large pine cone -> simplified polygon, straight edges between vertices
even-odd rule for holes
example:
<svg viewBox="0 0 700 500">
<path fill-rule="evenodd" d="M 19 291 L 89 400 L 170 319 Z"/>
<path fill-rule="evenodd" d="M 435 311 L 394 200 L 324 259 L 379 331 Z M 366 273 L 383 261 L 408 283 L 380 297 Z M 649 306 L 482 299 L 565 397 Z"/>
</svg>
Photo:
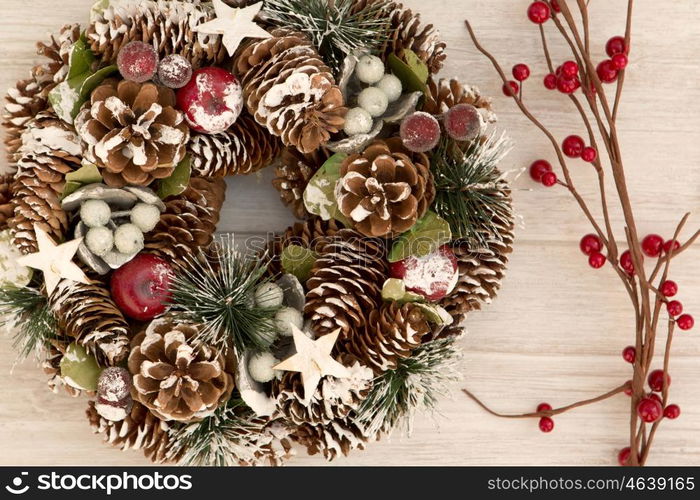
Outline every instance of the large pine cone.
<svg viewBox="0 0 700 500">
<path fill-rule="evenodd" d="M 111 421 L 100 416 L 96 409 L 94 401 L 89 401 L 86 415 L 94 433 L 103 435 L 103 441 L 122 450 L 142 450 L 145 456 L 155 463 L 165 463 L 175 459 L 167 458 L 170 448 L 170 442 L 168 428 L 168 424 L 155 416 L 144 406 L 134 401 L 130 414 L 122 421 Z"/>
<path fill-rule="evenodd" d="M 151 44 L 162 58 L 171 54 L 186 54 L 195 69 L 203 66 L 220 65 L 229 57 L 219 35 L 210 35 L 193 31 L 197 25 L 210 21 L 215 17 L 211 4 L 196 0 L 167 2 L 146 0 L 133 0 L 110 5 L 101 12 L 96 12 L 92 23 L 87 27 L 86 34 L 93 52 L 106 62 L 115 62 L 122 47 L 133 40 Z"/>
<path fill-rule="evenodd" d="M 409 358 L 414 350 L 422 344 L 423 338 L 431 333 L 431 328 L 422 311 L 413 304 L 400 305 L 396 302 L 384 302 L 381 307 L 370 312 L 367 323 L 364 329 L 355 331 L 353 335 L 344 342 L 345 349 L 369 366 L 378 374 L 394 369 L 398 366 L 399 361 Z"/>
<path fill-rule="evenodd" d="M 0 175 L 0 232 L 8 227 L 8 220 L 12 215 L 14 211 L 14 207 L 11 203 L 12 196 L 12 191 L 11 187 L 14 180 L 14 176 L 10 174 L 11 175 Z"/>
<path fill-rule="evenodd" d="M 423 110 L 424 111 L 434 115 L 441 115 L 445 113 L 454 106 L 461 104 L 469 104 L 481 110 L 484 115 L 485 120 L 489 122 L 496 122 L 496 117 L 492 109 L 492 104 L 491 99 L 482 95 L 476 87 L 466 86 L 456 79 L 441 79 L 437 81 L 433 78 L 428 79 L 428 91 Z"/>
<path fill-rule="evenodd" d="M 282 153 L 281 162 L 275 169 L 275 178 L 272 182 L 273 186 L 279 191 L 282 202 L 289 207 L 293 214 L 300 219 L 306 218 L 309 214 L 306 209 L 303 198 L 303 194 L 310 180 L 330 156 L 330 152 L 324 148 L 305 154 L 300 152 L 294 148 L 286 148 Z"/>
<path fill-rule="evenodd" d="M 124 317 L 111 298 L 110 291 L 102 284 L 98 282 L 86 284 L 62 280 L 49 298 L 49 303 L 58 320 L 60 329 L 67 335 L 72 337 L 92 353 L 103 366 L 115 366 L 125 360 L 129 353 L 129 327 Z"/>
<path fill-rule="evenodd" d="M 200 329 L 196 325 L 175 321 L 167 316 L 152 322 L 145 331 L 133 338 L 128 363 L 129 369 L 133 376 L 132 398 L 145 406 L 161 419 L 185 422 L 197 421 L 212 414 L 220 404 L 228 401 L 234 386 L 233 374 L 235 369 L 232 357 L 212 346 L 196 341 Z"/>
<path fill-rule="evenodd" d="M 321 248 L 307 285 L 308 292 L 305 313 L 310 320 L 313 331 L 318 335 L 325 335 L 340 328 L 342 339 L 352 335 L 353 331 L 364 328 L 371 311 L 379 307 L 382 301 L 381 292 L 383 284 L 387 278 L 388 269 L 386 261 L 384 244 L 379 240 L 367 238 L 353 230 L 343 228 Z"/>
<path fill-rule="evenodd" d="M 183 113 L 175 108 L 176 102 L 174 90 L 151 83 L 141 84 L 110 79 L 93 91 L 90 102 L 85 104 L 75 120 L 76 130 L 88 146 L 86 157 L 101 167 L 105 184 L 115 187 L 122 187 L 126 185 L 147 185 L 155 180 L 168 177 L 186 154 L 186 144 L 189 139 L 189 129 Z"/>
<path fill-rule="evenodd" d="M 204 177 L 221 177 L 233 175 L 254 173 L 267 166 L 276 158 L 280 150 L 280 143 L 278 138 L 271 135 L 262 127 L 247 113 L 243 113 L 237 120 L 226 132 L 217 134 L 193 134 L 188 146 L 188 152 L 192 161 L 192 170 L 196 175 Z"/>
<path fill-rule="evenodd" d="M 325 425 L 317 425 L 305 424 L 297 427 L 291 438 L 306 448 L 309 455 L 315 455 L 321 453 L 329 462 L 340 456 L 346 456 L 353 450 L 358 449 L 363 450 L 369 438 L 360 427 L 355 424 L 352 418 L 335 420 Z"/>
<path fill-rule="evenodd" d="M 340 169 L 341 179 L 338 185 L 338 203 L 340 211 L 355 224 L 354 228 L 362 234 L 372 237 L 393 237 L 410 229 L 425 213 L 435 197 L 435 188 L 428 158 L 425 154 L 414 154 L 405 149 L 400 139 L 376 140 L 360 154 L 352 155 L 346 158 Z"/>
<path fill-rule="evenodd" d="M 225 197 L 226 184 L 223 179 L 212 179 L 195 177 L 191 179 L 188 188 L 181 194 L 167 200 L 165 209 L 156 228 L 145 236 L 145 249 L 170 261 L 182 261 L 195 254 L 199 249 L 208 247 L 212 243 Z"/>
<path fill-rule="evenodd" d="M 234 65 L 234 70 L 241 77 L 248 110 L 254 114 L 256 121 L 267 128 L 269 132 L 281 138 L 285 146 L 293 146 L 304 153 L 310 153 L 328 141 L 331 135 L 342 129 L 346 112 L 342 93 L 336 84 L 330 69 L 322 60 L 317 51 L 303 34 L 277 29 L 272 32 L 274 37 L 253 42 L 241 50 Z"/>
</svg>

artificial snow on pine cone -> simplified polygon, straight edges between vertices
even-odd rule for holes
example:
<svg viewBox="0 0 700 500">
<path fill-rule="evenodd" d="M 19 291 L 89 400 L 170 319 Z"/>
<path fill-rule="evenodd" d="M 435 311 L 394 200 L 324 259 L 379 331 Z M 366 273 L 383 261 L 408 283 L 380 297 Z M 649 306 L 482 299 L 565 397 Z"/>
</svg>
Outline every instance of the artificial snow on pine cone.
<svg viewBox="0 0 700 500">
<path fill-rule="evenodd" d="M 428 90 L 423 110 L 434 115 L 442 115 L 454 107 L 461 104 L 469 104 L 479 109 L 483 113 L 485 121 L 491 123 L 496 121 L 496 117 L 492 109 L 491 99 L 482 95 L 476 87 L 465 85 L 456 79 L 438 79 L 430 78 L 428 81 Z"/>
</svg>

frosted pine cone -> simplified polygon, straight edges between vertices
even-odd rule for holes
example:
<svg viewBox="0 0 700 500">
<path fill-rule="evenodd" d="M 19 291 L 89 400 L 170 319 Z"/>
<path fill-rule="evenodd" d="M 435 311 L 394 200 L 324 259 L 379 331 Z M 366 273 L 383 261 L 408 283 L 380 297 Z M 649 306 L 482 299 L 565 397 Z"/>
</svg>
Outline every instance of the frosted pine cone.
<svg viewBox="0 0 700 500">
<path fill-rule="evenodd" d="M 0 178 L 0 231 L 6 229 L 8 220 L 12 215 L 14 210 L 11 203 L 12 193 L 11 186 L 14 181 L 13 175 L 2 175 Z"/>
<path fill-rule="evenodd" d="M 322 148 L 306 155 L 293 148 L 286 148 L 282 154 L 281 162 L 275 169 L 276 178 L 272 182 L 273 186 L 280 192 L 280 197 L 283 203 L 288 206 L 296 217 L 302 219 L 309 215 L 304 204 L 303 193 L 312 177 L 329 157 L 329 152 Z"/>
<path fill-rule="evenodd" d="M 469 104 L 481 110 L 483 117 L 486 121 L 491 123 L 496 121 L 496 116 L 492 109 L 491 99 L 486 97 L 482 96 L 478 88 L 470 86 L 466 86 L 456 79 L 441 79 L 437 81 L 431 77 L 428 81 L 428 91 L 423 110 L 424 111 L 434 115 L 441 115 L 445 113 L 454 106 L 461 104 Z"/>
<path fill-rule="evenodd" d="M 292 438 L 306 448 L 310 455 L 322 454 L 329 462 L 340 456 L 346 456 L 354 449 L 363 449 L 369 438 L 364 431 L 349 418 L 340 420 L 335 420 L 325 425 L 317 425 L 305 424 L 296 428 Z"/>
</svg>

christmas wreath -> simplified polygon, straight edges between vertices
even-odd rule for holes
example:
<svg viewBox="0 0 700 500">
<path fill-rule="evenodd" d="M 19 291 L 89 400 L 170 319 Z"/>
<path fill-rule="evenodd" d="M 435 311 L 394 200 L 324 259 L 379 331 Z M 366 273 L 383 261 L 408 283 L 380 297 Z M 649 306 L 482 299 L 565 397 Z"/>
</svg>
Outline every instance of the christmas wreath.
<svg viewBox="0 0 700 500">
<path fill-rule="evenodd" d="M 399 3 L 386 0 L 269 0 L 263 1 L 101 0 L 92 8 L 89 26 L 68 25 L 38 49 L 47 59 L 8 92 L 4 124 L 12 173 L 0 178 L 1 271 L 0 311 L 13 326 L 20 354 L 38 353 L 53 390 L 88 396 L 89 425 L 110 444 L 123 449 L 141 449 L 151 461 L 214 465 L 280 463 L 291 454 L 293 442 L 331 459 L 410 424 L 416 410 L 431 409 L 455 372 L 464 317 L 497 295 L 511 248 L 513 223 L 509 185 L 497 166 L 509 145 L 488 127 L 495 119 L 488 100 L 460 81 L 435 79 L 447 55 L 435 29 Z M 274 185 L 299 222 L 271 240 L 261 253 L 235 249 L 232 237 L 214 235 L 225 196 L 225 177 L 257 172 L 268 165 L 275 169 Z"/>
</svg>

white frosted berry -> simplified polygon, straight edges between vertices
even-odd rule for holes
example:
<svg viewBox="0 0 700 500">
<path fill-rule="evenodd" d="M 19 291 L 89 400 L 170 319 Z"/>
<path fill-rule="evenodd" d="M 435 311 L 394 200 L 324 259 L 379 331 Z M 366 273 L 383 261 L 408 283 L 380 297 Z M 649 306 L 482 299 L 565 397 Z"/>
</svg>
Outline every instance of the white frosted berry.
<svg viewBox="0 0 700 500">
<path fill-rule="evenodd" d="M 363 90 L 358 97 L 358 103 L 360 107 L 368 112 L 373 117 L 378 117 L 382 115 L 386 112 L 389 102 L 387 95 L 380 89 L 375 87 L 370 87 Z"/>
<path fill-rule="evenodd" d="M 361 82 L 369 84 L 374 84 L 381 80 L 385 72 L 385 67 L 383 62 L 379 57 L 368 55 L 360 58 L 356 68 L 356 74 Z"/>
<path fill-rule="evenodd" d="M 300 329 L 303 327 L 303 316 L 301 312 L 291 307 L 284 307 L 275 315 L 275 325 L 282 336 L 292 336 L 292 325 Z"/>
<path fill-rule="evenodd" d="M 139 203 L 133 207 L 130 214 L 131 223 L 138 227 L 144 234 L 153 230 L 159 222 L 161 214 L 159 209 L 155 205 L 151 205 L 146 203 Z"/>
<path fill-rule="evenodd" d="M 90 228 L 85 236 L 85 244 L 92 253 L 98 256 L 103 256 L 109 252 L 114 247 L 114 237 L 113 232 L 108 228 L 103 226 L 101 227 L 96 227 Z"/>
<path fill-rule="evenodd" d="M 109 206 L 105 201 L 99 200 L 87 200 L 82 205 L 80 211 L 80 218 L 83 223 L 89 227 L 96 227 L 105 226 L 110 221 L 111 215 L 111 210 Z"/>
<path fill-rule="evenodd" d="M 130 255 L 139 252 L 144 246 L 144 239 L 142 231 L 135 224 L 125 224 L 119 227 L 118 227 L 114 234 L 114 243 L 118 251 L 121 253 Z"/>
<path fill-rule="evenodd" d="M 269 283 L 265 283 L 256 288 L 255 295 L 255 303 L 258 307 L 267 308 L 272 308 L 279 307 L 283 304 L 284 293 L 281 287 L 271 282 Z"/>
<path fill-rule="evenodd" d="M 254 380 L 261 383 L 266 383 L 272 381 L 278 372 L 272 368 L 281 362 L 269 352 L 261 352 L 251 356 L 248 363 L 248 370 L 251 377 Z"/>
<path fill-rule="evenodd" d="M 377 87 L 384 92 L 388 99 L 389 103 L 392 103 L 396 101 L 401 97 L 403 89 L 401 82 L 395 75 L 391 74 L 387 74 L 382 77 L 382 79 L 377 83 Z"/>
<path fill-rule="evenodd" d="M 348 136 L 352 136 L 360 134 L 367 134 L 372 130 L 373 122 L 372 116 L 368 112 L 361 108 L 353 108 L 348 111 L 344 127 L 344 131 Z"/>
</svg>

